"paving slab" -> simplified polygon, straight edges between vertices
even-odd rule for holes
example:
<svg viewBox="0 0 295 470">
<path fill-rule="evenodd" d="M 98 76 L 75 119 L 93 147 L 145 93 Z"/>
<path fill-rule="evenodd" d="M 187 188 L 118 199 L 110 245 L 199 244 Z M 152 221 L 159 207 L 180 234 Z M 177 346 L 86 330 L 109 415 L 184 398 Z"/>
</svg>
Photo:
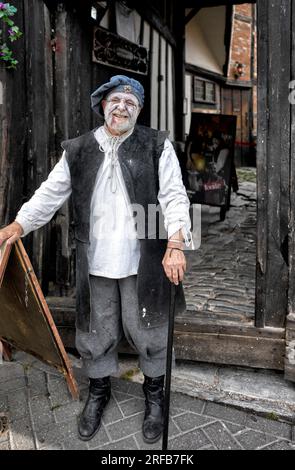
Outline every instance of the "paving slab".
<svg viewBox="0 0 295 470">
<path fill-rule="evenodd" d="M 96 436 L 90 442 L 84 442 L 79 439 L 77 431 L 77 423 L 87 396 L 86 382 L 80 381 L 82 386 L 81 400 L 73 401 L 68 392 L 64 378 L 53 368 L 53 373 L 42 368 L 38 362 L 32 362 L 29 357 L 18 355 L 19 360 L 29 362 L 30 366 L 25 372 L 21 388 L 6 388 L 3 393 L 3 385 L 19 380 L 19 369 L 13 362 L 6 365 L 8 381 L 5 375 L 0 382 L 0 395 L 2 399 L 2 414 L 8 418 L 8 431 L 0 437 L 0 449 L 73 450 L 79 449 L 86 450 L 100 449 L 109 450 L 133 450 L 140 449 L 161 450 L 161 441 L 150 446 L 143 441 L 141 430 L 144 411 L 144 401 L 142 389 L 142 378 L 138 373 L 131 377 L 136 378 L 139 382 L 122 379 L 118 376 L 112 378 L 112 398 L 104 414 L 101 427 Z M 205 399 L 175 390 L 175 375 L 172 385 L 169 433 L 169 449 L 174 450 L 269 449 L 294 450 L 294 427 L 292 423 L 279 419 L 273 415 L 271 417 L 262 416 L 253 410 L 240 409 L 223 403 Z M 203 363 L 196 375 L 197 379 L 194 385 L 194 394 L 197 388 L 196 383 L 200 381 L 203 391 L 208 379 L 208 388 L 215 386 L 212 377 L 227 377 L 226 373 L 220 374 L 219 367 L 211 365 L 209 371 Z M 45 374 L 46 391 L 43 387 L 44 383 L 40 381 L 40 391 L 36 387 L 34 395 L 30 393 L 31 384 L 27 378 L 41 372 Z M 182 370 L 182 377 L 188 377 L 192 385 L 194 377 L 193 369 L 187 363 Z M 134 358 L 129 362 L 122 358 L 121 367 L 125 375 L 129 367 L 134 368 Z M 241 383 L 243 387 L 246 379 L 242 373 L 235 374 L 233 369 L 234 385 L 237 389 L 238 377 L 242 377 Z M 74 369 L 74 375 L 80 366 L 75 357 L 70 356 Z M 276 386 L 281 387 L 281 378 L 277 377 Z M 176 370 L 181 375 L 181 364 L 177 364 Z M 264 384 L 270 379 L 263 373 Z M 288 398 L 286 388 L 283 396 Z"/>
</svg>

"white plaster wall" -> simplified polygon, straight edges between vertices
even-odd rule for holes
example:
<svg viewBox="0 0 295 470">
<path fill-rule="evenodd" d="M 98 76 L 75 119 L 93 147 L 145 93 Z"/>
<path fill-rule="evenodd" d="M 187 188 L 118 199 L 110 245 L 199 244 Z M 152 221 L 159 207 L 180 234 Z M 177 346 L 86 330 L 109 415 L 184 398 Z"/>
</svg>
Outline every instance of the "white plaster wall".
<svg viewBox="0 0 295 470">
<path fill-rule="evenodd" d="M 184 110 L 185 114 L 185 134 L 188 135 L 189 133 L 191 121 L 191 117 L 192 105 L 191 107 L 192 99 L 192 75 L 186 73 L 185 78 L 185 91 L 186 109 Z"/>
<path fill-rule="evenodd" d="M 225 6 L 219 6 L 221 7 L 204 8 L 186 25 L 186 62 L 190 64 L 198 66 L 216 73 L 223 74 L 222 68 L 226 58 L 226 53 L 224 43 L 224 37 L 226 13 Z"/>
</svg>

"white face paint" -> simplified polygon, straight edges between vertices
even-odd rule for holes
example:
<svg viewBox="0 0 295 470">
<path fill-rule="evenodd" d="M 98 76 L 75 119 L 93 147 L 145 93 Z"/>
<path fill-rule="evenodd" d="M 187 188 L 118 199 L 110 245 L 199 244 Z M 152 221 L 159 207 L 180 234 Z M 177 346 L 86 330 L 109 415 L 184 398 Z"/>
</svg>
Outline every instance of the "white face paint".
<svg viewBox="0 0 295 470">
<path fill-rule="evenodd" d="M 115 92 L 108 95 L 105 101 L 104 115 L 105 119 L 107 125 L 110 130 L 117 134 L 121 134 L 126 132 L 132 128 L 135 124 L 140 111 L 139 102 L 135 95 L 128 93 Z"/>
</svg>

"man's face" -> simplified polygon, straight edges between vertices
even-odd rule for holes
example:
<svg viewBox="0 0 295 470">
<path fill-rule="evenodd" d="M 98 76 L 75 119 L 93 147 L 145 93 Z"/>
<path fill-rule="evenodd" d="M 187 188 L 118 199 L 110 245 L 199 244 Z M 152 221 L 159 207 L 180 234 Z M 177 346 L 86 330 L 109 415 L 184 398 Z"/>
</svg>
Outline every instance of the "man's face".
<svg viewBox="0 0 295 470">
<path fill-rule="evenodd" d="M 106 99 L 102 101 L 102 105 L 104 110 L 104 115 L 106 123 L 111 132 L 115 134 L 120 134 L 124 133 L 133 128 L 135 124 L 141 108 L 140 108 L 138 100 L 134 94 L 128 93 L 118 92 L 114 92 L 109 94 Z"/>
</svg>

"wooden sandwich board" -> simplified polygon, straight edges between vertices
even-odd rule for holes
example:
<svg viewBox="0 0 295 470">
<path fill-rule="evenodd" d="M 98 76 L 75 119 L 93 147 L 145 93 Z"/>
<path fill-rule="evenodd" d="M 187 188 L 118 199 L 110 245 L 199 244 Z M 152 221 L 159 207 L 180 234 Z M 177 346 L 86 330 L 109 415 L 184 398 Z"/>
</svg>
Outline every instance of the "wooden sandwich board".
<svg viewBox="0 0 295 470">
<path fill-rule="evenodd" d="M 40 360 L 57 369 L 65 376 L 72 398 L 78 398 L 78 389 L 69 360 L 35 274 L 22 242 L 19 240 L 10 246 L 5 242 L 0 248 L 0 340 L 13 346 L 34 356 Z"/>
</svg>

